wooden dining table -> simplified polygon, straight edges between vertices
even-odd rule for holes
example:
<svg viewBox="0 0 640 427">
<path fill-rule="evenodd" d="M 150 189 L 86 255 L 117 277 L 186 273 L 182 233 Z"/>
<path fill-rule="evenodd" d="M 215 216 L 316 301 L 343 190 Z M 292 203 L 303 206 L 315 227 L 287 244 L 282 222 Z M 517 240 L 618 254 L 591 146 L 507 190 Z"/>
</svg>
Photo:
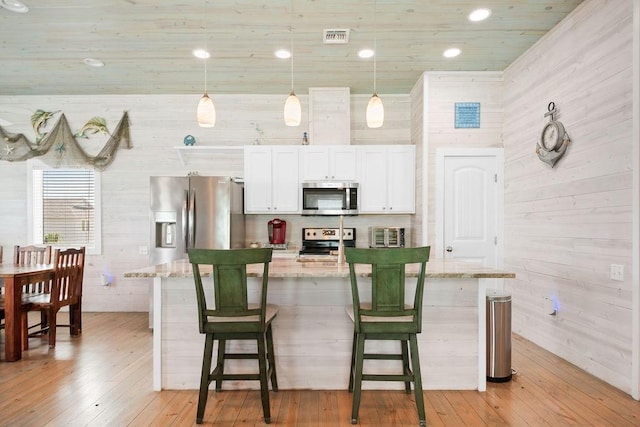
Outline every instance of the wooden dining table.
<svg viewBox="0 0 640 427">
<path fill-rule="evenodd" d="M 25 266 L 13 264 L 0 264 L 0 278 L 4 279 L 5 296 L 5 361 L 12 362 L 20 360 L 22 356 L 21 310 L 23 286 L 34 283 L 38 283 L 48 281 L 53 278 L 54 270 L 54 264 L 40 264 Z"/>
</svg>

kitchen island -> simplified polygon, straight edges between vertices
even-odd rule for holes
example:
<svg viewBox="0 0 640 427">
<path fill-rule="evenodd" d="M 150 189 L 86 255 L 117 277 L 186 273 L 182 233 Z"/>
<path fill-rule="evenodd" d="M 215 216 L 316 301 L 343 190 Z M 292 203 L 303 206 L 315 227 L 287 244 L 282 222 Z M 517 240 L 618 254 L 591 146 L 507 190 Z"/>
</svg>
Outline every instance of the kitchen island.
<svg viewBox="0 0 640 427">
<path fill-rule="evenodd" d="M 279 306 L 279 312 L 273 324 L 278 384 L 281 389 L 347 389 L 353 326 L 345 311 L 345 306 L 351 303 L 348 265 L 334 262 L 298 262 L 295 258 L 274 256 L 269 271 L 268 302 Z M 473 389 L 482 391 L 486 389 L 486 361 L 485 297 L 488 291 L 502 288 L 502 279 L 516 277 L 513 273 L 483 267 L 476 264 L 437 259 L 428 261 L 424 293 L 422 333 L 418 335 L 424 389 Z M 205 336 L 198 333 L 197 306 L 191 266 L 186 259 L 124 273 L 125 278 L 152 278 L 153 376 L 153 389 L 198 389 Z M 248 266 L 249 286 L 258 292 L 262 269 Z M 257 382 L 230 383 L 225 382 L 225 388 L 260 388 Z M 236 365 L 229 365 L 230 370 L 245 371 L 253 361 L 237 361 Z M 398 367 L 388 361 L 374 369 L 391 372 Z M 402 384 L 375 382 L 375 388 L 401 388 Z M 358 274 L 364 277 L 371 275 L 366 266 L 359 266 Z M 237 341 L 235 349 L 251 344 Z M 394 342 L 375 342 L 383 348 Z M 409 270 L 406 277 L 415 276 L 417 270 Z M 365 388 L 374 383 L 364 383 Z"/>
</svg>

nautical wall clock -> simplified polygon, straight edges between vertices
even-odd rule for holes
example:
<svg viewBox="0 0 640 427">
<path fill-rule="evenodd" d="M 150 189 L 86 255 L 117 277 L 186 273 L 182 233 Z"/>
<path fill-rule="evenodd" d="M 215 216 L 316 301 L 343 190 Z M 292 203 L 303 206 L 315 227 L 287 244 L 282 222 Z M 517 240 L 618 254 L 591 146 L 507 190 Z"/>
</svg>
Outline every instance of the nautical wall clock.
<svg viewBox="0 0 640 427">
<path fill-rule="evenodd" d="M 555 121 L 554 116 L 556 110 L 554 101 L 548 104 L 548 111 L 543 117 L 550 116 L 550 121 L 544 125 L 541 133 L 540 140 L 537 144 L 536 148 L 536 152 L 540 160 L 548 164 L 553 167 L 559 159 L 563 156 L 570 141 L 569 137 L 565 130 L 563 124 L 559 121 Z"/>
</svg>

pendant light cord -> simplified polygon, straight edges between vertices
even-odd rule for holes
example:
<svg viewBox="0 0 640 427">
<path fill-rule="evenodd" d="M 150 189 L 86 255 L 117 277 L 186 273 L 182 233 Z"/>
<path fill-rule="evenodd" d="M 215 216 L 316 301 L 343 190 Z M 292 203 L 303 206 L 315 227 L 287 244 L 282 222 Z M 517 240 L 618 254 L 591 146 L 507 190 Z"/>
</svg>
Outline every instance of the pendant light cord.
<svg viewBox="0 0 640 427">
<path fill-rule="evenodd" d="M 293 31 L 294 9 L 294 0 L 292 0 L 291 3 L 291 14 L 290 33 L 291 55 L 290 67 L 291 69 L 291 88 L 292 94 L 294 91 L 294 50 Z"/>
<path fill-rule="evenodd" d="M 205 96 L 207 93 L 207 66 L 208 58 L 205 58 L 204 62 L 205 62 L 204 67 L 204 71 L 205 89 Z"/>
<path fill-rule="evenodd" d="M 374 71 L 373 75 L 374 79 L 373 78 L 374 94 L 378 93 L 377 92 L 376 84 L 377 70 L 377 53 L 378 55 L 377 48 L 377 0 L 374 0 Z"/>
</svg>

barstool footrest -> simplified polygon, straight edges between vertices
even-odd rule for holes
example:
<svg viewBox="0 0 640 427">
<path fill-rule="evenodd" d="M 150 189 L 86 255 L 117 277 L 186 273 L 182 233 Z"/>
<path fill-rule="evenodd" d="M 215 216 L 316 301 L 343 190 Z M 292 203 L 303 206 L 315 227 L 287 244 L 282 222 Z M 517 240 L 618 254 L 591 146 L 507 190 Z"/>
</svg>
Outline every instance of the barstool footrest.
<svg viewBox="0 0 640 427">
<path fill-rule="evenodd" d="M 373 360 L 403 360 L 403 356 L 400 354 L 371 354 L 365 353 L 363 356 L 364 359 Z"/>
<path fill-rule="evenodd" d="M 400 381 L 405 382 L 409 381 L 414 382 L 415 380 L 413 375 L 388 374 L 362 374 L 362 381 Z"/>
</svg>

